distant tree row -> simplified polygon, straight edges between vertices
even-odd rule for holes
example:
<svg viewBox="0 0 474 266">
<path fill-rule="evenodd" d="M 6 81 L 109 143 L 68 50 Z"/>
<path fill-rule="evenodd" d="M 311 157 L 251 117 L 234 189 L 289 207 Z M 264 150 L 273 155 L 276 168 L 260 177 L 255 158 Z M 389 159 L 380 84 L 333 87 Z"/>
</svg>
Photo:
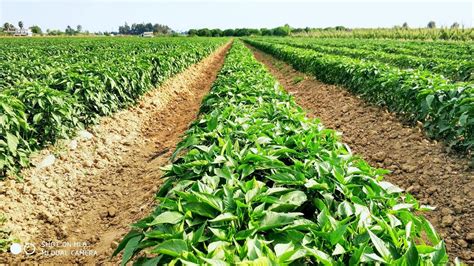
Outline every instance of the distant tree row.
<svg viewBox="0 0 474 266">
<path fill-rule="evenodd" d="M 123 26 L 119 26 L 119 30 L 118 32 L 119 34 L 130 35 L 139 35 L 145 32 L 152 32 L 156 34 L 168 35 L 173 33 L 172 29 L 166 25 L 159 24 L 145 23 L 133 23 L 130 27 L 126 22 Z"/>
<path fill-rule="evenodd" d="M 352 29 L 341 26 L 322 28 L 293 28 L 286 24 L 282 26 L 270 29 L 266 28 L 256 29 L 248 28 L 226 29 L 227 30 L 205 28 L 201 29 L 191 29 L 186 33 L 190 36 L 221 37 L 219 36 L 234 36 L 238 37 L 255 35 L 259 36 L 287 36 L 292 34 L 301 35 L 311 34 L 313 32 L 350 32 Z M 158 35 L 166 35 L 175 34 L 173 30 L 167 25 L 147 23 L 133 23 L 130 27 L 126 22 L 123 26 L 119 26 L 118 32 L 97 32 L 98 35 L 120 34 L 127 35 L 139 35 L 145 32 L 152 32 Z M 77 25 L 75 29 L 68 25 L 64 31 L 58 30 L 52 30 L 48 29 L 46 32 L 47 35 L 89 35 L 89 32 L 83 30 L 81 25 Z M 0 32 L 14 32 L 17 28 L 12 24 L 6 21 L 4 24 L 0 24 Z M 35 34 L 43 34 L 42 30 L 39 26 L 35 25 L 28 28 Z M 399 26 L 394 26 L 393 29 L 410 29 L 407 22 L 406 22 Z M 437 27 L 435 21 L 430 21 L 427 25 L 427 29 L 436 29 Z M 460 29 L 460 24 L 455 22 L 449 27 L 452 29 Z M 20 20 L 17 24 L 19 29 L 24 29 L 24 23 Z"/>
<path fill-rule="evenodd" d="M 283 26 L 270 29 L 265 28 L 259 29 L 246 28 L 230 29 L 223 30 L 219 29 L 210 29 L 206 28 L 200 29 L 190 29 L 187 34 L 190 36 L 216 37 L 227 36 L 234 36 L 238 37 L 245 36 L 257 35 L 270 36 L 289 36 L 292 30 L 290 26 L 287 24 Z"/>
<path fill-rule="evenodd" d="M 16 27 L 12 24 L 8 22 L 5 22 L 3 25 L 2 31 L 12 31 L 16 30 Z M 19 21 L 18 23 L 18 27 L 21 29 L 23 29 L 24 25 L 23 21 Z"/>
<path fill-rule="evenodd" d="M 64 31 L 58 30 L 52 30 L 48 29 L 45 34 L 52 35 L 68 35 L 89 34 L 88 30 L 84 32 L 81 25 L 77 25 L 75 29 L 68 25 Z M 18 23 L 18 28 L 17 28 L 12 24 L 8 22 L 5 22 L 2 26 L 1 31 L 6 32 L 13 32 L 17 30 L 18 29 L 24 29 L 24 24 L 21 20 Z M 29 28 L 33 34 L 43 34 L 42 28 L 37 25 L 34 25 L 30 27 Z"/>
<path fill-rule="evenodd" d="M 248 28 L 228 29 L 224 30 L 218 29 L 210 29 L 206 28 L 200 29 L 191 29 L 186 33 L 190 36 L 216 37 L 227 36 L 234 36 L 238 37 L 243 36 L 287 36 L 291 34 L 295 34 L 299 35 L 315 31 L 322 32 L 320 31 L 337 32 L 352 31 L 352 29 L 343 26 L 339 26 L 323 28 L 312 28 L 308 27 L 304 28 L 293 28 L 286 24 L 280 27 L 269 29 L 265 28 L 257 29 Z M 430 21 L 427 25 L 427 28 L 432 29 L 436 29 L 436 24 L 434 21 Z M 402 26 L 394 26 L 394 28 L 399 29 L 409 29 L 408 23 L 404 22 Z M 456 22 L 451 25 L 450 29 L 457 29 L 461 26 Z"/>
</svg>

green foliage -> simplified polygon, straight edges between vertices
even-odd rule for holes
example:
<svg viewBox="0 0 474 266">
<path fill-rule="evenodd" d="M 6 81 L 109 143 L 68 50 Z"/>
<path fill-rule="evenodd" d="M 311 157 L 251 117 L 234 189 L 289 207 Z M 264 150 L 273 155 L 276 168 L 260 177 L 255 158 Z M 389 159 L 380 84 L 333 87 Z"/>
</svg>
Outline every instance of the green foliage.
<svg viewBox="0 0 474 266">
<path fill-rule="evenodd" d="M 28 166 L 28 157 L 30 149 L 30 144 L 35 145 L 35 141 L 28 138 L 31 127 L 27 122 L 27 118 L 25 112 L 25 107 L 22 102 L 15 98 L 6 95 L 0 94 L 0 176 L 5 176 L 7 173 L 15 170 L 17 166 Z"/>
<path fill-rule="evenodd" d="M 286 25 L 279 27 L 278 27 L 273 30 L 273 34 L 276 36 L 289 36 L 291 32 L 291 29 L 289 25 L 287 23 Z"/>
<path fill-rule="evenodd" d="M 250 39 L 246 39 L 249 43 L 291 64 L 298 70 L 313 74 L 320 80 L 327 83 L 342 85 L 357 94 L 361 95 L 367 100 L 376 104 L 387 106 L 392 111 L 400 113 L 408 119 L 414 121 L 422 121 L 426 131 L 430 136 L 445 140 L 450 147 L 470 153 L 474 145 L 474 92 L 473 85 L 469 83 L 452 83 L 442 76 L 420 69 L 409 69 L 405 70 L 376 62 L 354 59 L 348 57 L 317 52 L 312 50 Z"/>
<path fill-rule="evenodd" d="M 37 144 L 41 147 L 53 140 L 61 138 L 66 138 L 71 134 L 73 129 L 77 128 L 79 124 L 78 110 L 79 104 L 74 97 L 70 94 L 52 89 L 40 84 L 31 82 L 20 83 L 15 89 L 6 89 L 3 93 L 8 96 L 20 100 L 26 107 L 28 111 L 27 123 L 32 126 L 32 129 L 27 137 L 35 140 Z"/>
<path fill-rule="evenodd" d="M 299 38 L 272 38 L 274 39 L 266 38 L 264 41 L 283 44 L 301 48 L 308 48 L 321 53 L 339 55 L 354 58 L 381 62 L 405 69 L 416 68 L 428 70 L 437 73 L 441 74 L 455 82 L 460 81 L 469 81 L 474 80 L 474 64 L 471 53 L 474 48 L 472 45 L 461 43 L 453 47 L 446 44 L 442 46 L 428 43 L 410 42 L 402 42 L 376 41 L 368 42 L 364 40 L 344 39 L 337 41 L 329 39 Z"/>
<path fill-rule="evenodd" d="M 375 29 L 365 28 L 345 29 L 344 27 L 340 28 L 313 29 L 305 30 L 307 31 L 291 34 L 294 36 L 308 36 L 322 38 L 342 38 L 373 39 L 393 39 L 398 40 L 402 39 L 411 40 L 461 40 L 470 41 L 474 40 L 474 28 L 446 28 L 410 28 L 406 25 L 398 28 L 379 28 Z"/>
<path fill-rule="evenodd" d="M 353 156 L 347 146 L 339 142 L 336 132 L 325 128 L 316 120 L 309 119 L 293 99 L 278 86 L 276 81 L 241 42 L 235 42 L 209 95 L 204 99 L 200 112 L 200 118 L 194 122 L 175 152 L 172 164 L 165 169 L 166 180 L 157 195 L 160 203 L 152 214 L 134 224 L 132 230 L 121 242 L 115 253 L 123 252 L 123 265 L 132 260 L 137 264 L 242 265 L 351 265 L 384 263 L 402 265 L 434 265 L 448 262 L 444 245 L 427 220 L 412 212 L 425 209 L 411 196 L 392 184 L 381 180 L 386 171 L 370 167 L 366 162 Z"/>
<path fill-rule="evenodd" d="M 0 104 L 0 177 L 4 176 L 10 171 L 15 171 L 20 167 L 29 166 L 28 158 L 31 152 L 54 142 L 58 139 L 70 137 L 77 128 L 95 123 L 100 116 L 109 115 L 120 109 L 134 104 L 140 96 L 152 88 L 158 86 L 168 78 L 200 60 L 224 43 L 225 39 L 162 38 L 154 40 L 145 40 L 133 38 L 109 39 L 95 39 L 87 38 L 63 39 L 34 38 L 36 39 L 5 39 L 0 46 Z"/>
<path fill-rule="evenodd" d="M 33 34 L 42 34 L 42 30 L 39 26 L 35 25 L 31 27 L 30 26 L 30 30 L 31 30 Z"/>
<path fill-rule="evenodd" d="M 260 35 L 269 36 L 271 35 L 276 36 L 289 36 L 291 32 L 291 27 L 287 23 L 286 25 L 279 27 L 271 29 L 264 29 L 266 28 L 260 29 L 247 28 L 227 29 L 223 31 L 219 29 L 210 29 L 206 28 L 200 29 L 192 29 L 188 30 L 188 35 L 191 36 L 215 37 L 224 36 L 234 36 L 238 37 L 247 36 L 262 36 Z"/>
</svg>

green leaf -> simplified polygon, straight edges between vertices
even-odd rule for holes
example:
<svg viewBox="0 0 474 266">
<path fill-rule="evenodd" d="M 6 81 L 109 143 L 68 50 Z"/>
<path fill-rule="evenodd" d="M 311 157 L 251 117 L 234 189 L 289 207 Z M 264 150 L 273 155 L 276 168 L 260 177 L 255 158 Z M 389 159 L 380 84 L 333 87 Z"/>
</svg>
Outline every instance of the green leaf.
<svg viewBox="0 0 474 266">
<path fill-rule="evenodd" d="M 305 187 L 310 188 L 308 189 L 323 190 L 328 190 L 329 188 L 328 184 L 326 183 L 320 183 L 318 182 L 314 179 L 310 179 L 305 183 Z"/>
<path fill-rule="evenodd" d="M 157 216 L 155 218 L 152 222 L 147 225 L 152 226 L 160 224 L 175 224 L 181 221 L 182 221 L 183 217 L 184 217 L 181 213 L 177 212 L 176 212 L 166 211 L 168 212 L 164 212 Z"/>
<path fill-rule="evenodd" d="M 303 184 L 304 182 L 304 181 L 300 179 L 289 173 L 277 173 L 266 177 L 269 179 L 277 183 L 282 184 L 294 185 Z"/>
<path fill-rule="evenodd" d="M 403 256 L 408 266 L 409 265 L 418 265 L 419 263 L 419 255 L 415 244 L 412 240 L 409 245 L 409 247 L 407 251 Z"/>
<path fill-rule="evenodd" d="M 423 229 L 424 229 L 429 240 L 432 244 L 437 245 L 440 241 L 440 240 L 434 228 L 430 222 L 423 217 L 421 217 L 422 221 Z"/>
<path fill-rule="evenodd" d="M 301 191 L 293 191 L 288 193 L 281 196 L 276 203 L 272 204 L 268 209 L 268 210 L 279 211 L 290 211 L 297 207 L 301 206 L 303 203 L 307 201 L 307 198 L 305 193 Z"/>
<path fill-rule="evenodd" d="M 217 112 L 212 112 L 210 115 L 210 119 L 207 120 L 207 127 L 208 131 L 212 131 L 216 129 L 218 124 L 218 118 L 219 113 Z"/>
<path fill-rule="evenodd" d="M 122 240 L 113 253 L 111 257 L 115 257 L 119 252 L 123 250 L 129 241 L 131 239 L 137 236 L 142 236 L 143 234 L 142 232 L 134 230 L 133 230 L 128 233 L 128 234 L 124 236 Z"/>
<path fill-rule="evenodd" d="M 19 142 L 17 137 L 9 132 L 6 133 L 7 142 L 9 149 L 10 152 L 12 153 L 16 153 L 18 145 Z"/>
<path fill-rule="evenodd" d="M 162 254 L 168 255 L 174 257 L 180 257 L 181 254 L 188 251 L 187 243 L 183 240 L 179 239 L 170 239 L 172 240 L 167 240 L 156 246 L 151 252 L 151 253 Z"/>
<path fill-rule="evenodd" d="M 207 222 L 204 222 L 199 228 L 198 230 L 194 232 L 192 240 L 192 243 L 195 244 L 199 243 L 202 236 L 204 232 L 205 227 L 207 226 Z"/>
<path fill-rule="evenodd" d="M 363 253 L 363 258 L 362 262 L 366 262 L 368 261 L 372 262 L 373 261 L 377 262 L 388 263 L 385 260 L 376 254 L 375 253 L 371 253 L 367 254 L 368 253 L 364 254 Z"/>
<path fill-rule="evenodd" d="M 260 222 L 260 225 L 259 230 L 261 231 L 265 231 L 274 228 L 286 225 L 291 223 L 297 218 L 303 214 L 301 213 L 282 213 L 269 211 L 265 211 L 265 214 L 263 218 Z"/>
<path fill-rule="evenodd" d="M 186 211 L 190 211 L 199 215 L 209 218 L 213 218 L 217 215 L 217 211 L 212 207 L 209 205 L 205 203 L 193 202 L 189 202 L 191 203 L 187 203 L 184 208 L 185 208 Z"/>
<path fill-rule="evenodd" d="M 340 244 L 336 244 L 336 247 L 333 252 L 332 255 L 333 256 L 344 254 L 346 252 L 344 248 L 344 246 L 343 248 Z"/>
<path fill-rule="evenodd" d="M 215 209 L 221 212 L 223 211 L 223 204 L 222 199 L 216 196 L 209 194 L 192 191 L 193 194 L 200 200 L 208 204 Z"/>
<path fill-rule="evenodd" d="M 33 121 L 36 125 L 37 124 L 43 119 L 43 113 L 38 113 L 34 115 L 33 117 Z"/>
<path fill-rule="evenodd" d="M 383 241 L 383 240 L 378 237 L 373 233 L 369 230 L 367 230 L 369 234 L 371 240 L 374 245 L 374 246 L 379 253 L 384 259 L 385 261 L 389 261 L 390 257 L 391 259 L 391 254 L 390 252 Z"/>
<path fill-rule="evenodd" d="M 219 215 L 218 216 L 211 220 L 208 221 L 211 222 L 220 222 L 225 221 L 236 220 L 239 218 L 231 213 L 224 213 Z"/>
<path fill-rule="evenodd" d="M 310 255 L 314 256 L 318 261 L 324 265 L 329 266 L 335 265 L 335 263 L 331 257 L 332 256 L 330 256 L 324 252 L 321 251 L 315 248 L 306 248 Z"/>
<path fill-rule="evenodd" d="M 342 237 L 346 231 L 348 225 L 338 225 L 338 227 L 334 231 L 329 234 L 331 244 L 334 245 L 339 242 L 339 241 Z"/>
<path fill-rule="evenodd" d="M 257 138 L 256 142 L 260 145 L 263 145 L 271 143 L 271 139 L 268 137 L 261 137 Z"/>
<path fill-rule="evenodd" d="M 142 235 L 136 235 L 138 236 L 134 236 L 129 239 L 124 249 L 124 251 L 121 264 L 123 266 L 127 264 L 127 263 L 132 257 L 138 245 L 143 237 Z"/>
<path fill-rule="evenodd" d="M 432 103 L 435 97 L 433 94 L 428 94 L 430 95 L 427 95 L 425 100 L 428 108 L 431 108 Z"/>
<path fill-rule="evenodd" d="M 445 265 L 448 261 L 448 255 L 447 255 L 445 246 L 444 241 L 441 241 L 435 246 L 436 250 L 431 256 L 431 261 L 433 264 L 434 265 Z"/>
</svg>

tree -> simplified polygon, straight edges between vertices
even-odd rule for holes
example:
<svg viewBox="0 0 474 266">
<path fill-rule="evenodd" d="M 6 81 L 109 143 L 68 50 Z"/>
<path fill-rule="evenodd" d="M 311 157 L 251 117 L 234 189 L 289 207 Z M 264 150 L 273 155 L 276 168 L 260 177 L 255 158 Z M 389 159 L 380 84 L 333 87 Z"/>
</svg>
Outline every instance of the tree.
<svg viewBox="0 0 474 266">
<path fill-rule="evenodd" d="M 6 22 L 5 22 L 3 26 L 3 30 L 5 31 L 9 31 L 10 29 L 10 23 Z"/>
<path fill-rule="evenodd" d="M 23 29 L 24 24 L 22 23 L 24 22 L 20 21 L 18 23 L 19 28 L 22 29 Z"/>
<path fill-rule="evenodd" d="M 436 23 L 434 21 L 430 21 L 427 25 L 428 28 L 432 29 L 436 28 Z"/>
<path fill-rule="evenodd" d="M 209 37 L 213 36 L 210 34 L 212 34 L 210 30 L 208 28 L 205 28 L 197 30 L 197 35 L 200 36 Z"/>
<path fill-rule="evenodd" d="M 264 28 L 260 29 L 261 33 L 262 36 L 269 36 L 273 35 L 273 30 L 271 29 Z"/>
<path fill-rule="evenodd" d="M 197 30 L 195 29 L 190 29 L 187 34 L 190 36 L 196 36 L 197 34 Z"/>
<path fill-rule="evenodd" d="M 250 33 L 249 29 L 245 28 L 238 28 L 240 29 L 235 29 L 234 34 L 234 36 L 240 37 L 243 36 L 249 36 L 250 34 Z"/>
<path fill-rule="evenodd" d="M 148 23 L 146 24 L 145 25 L 145 31 L 143 32 L 153 32 L 153 25 L 152 23 Z"/>
<path fill-rule="evenodd" d="M 409 27 L 407 23 L 408 22 L 404 22 L 402 26 L 403 29 L 408 29 Z"/>
<path fill-rule="evenodd" d="M 173 33 L 173 31 L 169 26 L 160 24 L 154 24 L 153 27 L 153 32 L 156 33 L 166 35 Z"/>
<path fill-rule="evenodd" d="M 119 33 L 122 34 L 130 34 L 131 32 L 130 33 L 131 29 L 130 27 L 127 23 L 126 21 L 124 25 L 125 26 L 119 26 Z"/>
<path fill-rule="evenodd" d="M 77 25 L 76 30 L 77 33 L 81 33 L 82 31 L 82 26 L 81 25 Z"/>
<path fill-rule="evenodd" d="M 74 34 L 74 30 L 71 28 L 72 27 L 68 25 L 65 31 L 66 34 L 69 35 L 73 35 Z"/>
<path fill-rule="evenodd" d="M 46 31 L 48 35 L 54 36 L 63 35 L 63 34 L 64 33 L 59 30 L 55 30 L 47 29 L 47 31 Z"/>
<path fill-rule="evenodd" d="M 42 31 L 40 27 L 36 25 L 35 25 L 31 27 L 30 28 L 31 32 L 35 34 L 42 34 Z"/>
<path fill-rule="evenodd" d="M 455 22 L 451 25 L 451 29 L 458 29 L 460 27 L 459 23 Z"/>
<path fill-rule="evenodd" d="M 227 29 L 222 32 L 222 36 L 234 36 L 235 32 L 234 29 Z"/>
<path fill-rule="evenodd" d="M 144 23 L 136 24 L 138 23 L 133 23 L 128 34 L 137 35 L 139 35 L 145 32 L 153 32 L 154 30 L 153 24 L 151 23 Z M 122 31 L 126 29 L 125 25 L 122 29 Z M 119 33 L 121 29 L 119 27 Z"/>
<path fill-rule="evenodd" d="M 218 29 L 212 29 L 211 32 L 212 37 L 218 37 L 222 36 L 222 30 Z"/>
<path fill-rule="evenodd" d="M 273 30 L 274 35 L 279 36 L 286 36 L 290 35 L 291 29 L 289 25 L 287 24 L 283 25 L 285 26 L 278 27 L 274 29 Z"/>
</svg>

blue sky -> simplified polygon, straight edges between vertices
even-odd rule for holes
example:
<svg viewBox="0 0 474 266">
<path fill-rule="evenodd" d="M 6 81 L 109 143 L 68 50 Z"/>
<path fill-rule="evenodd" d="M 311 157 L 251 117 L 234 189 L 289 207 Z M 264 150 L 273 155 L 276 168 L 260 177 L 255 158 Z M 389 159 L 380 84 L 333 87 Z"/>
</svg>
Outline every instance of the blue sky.
<svg viewBox="0 0 474 266">
<path fill-rule="evenodd" d="M 341 1 L 317 1 L 260 0 L 256 1 L 242 0 L 238 2 L 229 0 L 200 1 L 196 0 L 178 1 L 149 0 L 129 1 L 95 0 L 51 0 L 47 1 L 33 0 L 0 0 L 0 23 L 7 21 L 16 25 L 19 20 L 23 20 L 26 26 L 37 25 L 41 26 L 44 30 L 48 28 L 64 30 L 67 25 L 74 27 L 79 24 L 86 30 L 95 31 L 115 31 L 125 22 L 148 22 L 166 24 L 176 30 L 186 30 L 190 28 L 226 28 L 249 27 L 259 28 L 264 27 L 275 27 L 287 23 L 294 27 L 326 27 L 340 25 L 351 27 L 391 27 L 406 22 L 413 27 L 424 27 L 431 20 L 436 21 L 437 25 L 449 26 L 455 21 L 471 28 L 474 23 L 473 18 L 474 8 L 473 1 L 426 1 L 422 0 L 408 1 L 354 1 L 349 0 Z"/>
</svg>

